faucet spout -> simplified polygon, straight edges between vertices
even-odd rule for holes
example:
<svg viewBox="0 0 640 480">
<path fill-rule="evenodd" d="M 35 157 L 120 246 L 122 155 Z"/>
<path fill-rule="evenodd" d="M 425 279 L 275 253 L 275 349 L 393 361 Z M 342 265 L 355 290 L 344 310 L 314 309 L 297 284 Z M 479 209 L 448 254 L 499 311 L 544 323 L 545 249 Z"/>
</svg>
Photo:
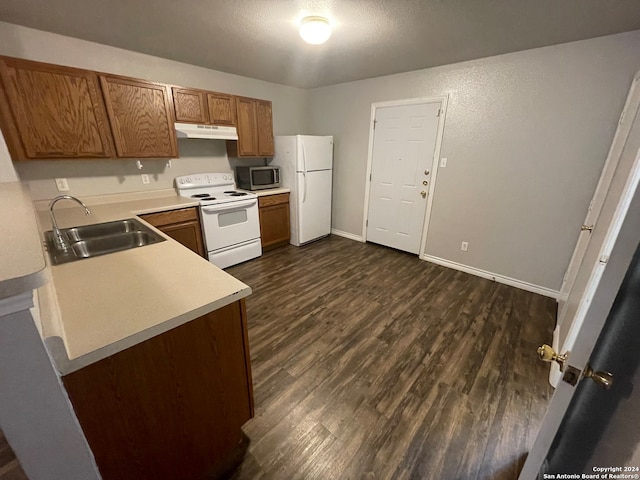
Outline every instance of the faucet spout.
<svg viewBox="0 0 640 480">
<path fill-rule="evenodd" d="M 85 215 L 90 215 L 91 211 L 82 201 L 75 197 L 70 195 L 63 195 L 53 198 L 49 205 L 50 215 L 52 225 L 52 230 L 54 235 L 55 243 L 56 248 L 61 251 L 65 252 L 69 249 L 68 243 L 64 236 L 58 227 L 54 212 L 54 207 L 57 202 L 61 200 L 73 200 L 85 209 Z"/>
</svg>

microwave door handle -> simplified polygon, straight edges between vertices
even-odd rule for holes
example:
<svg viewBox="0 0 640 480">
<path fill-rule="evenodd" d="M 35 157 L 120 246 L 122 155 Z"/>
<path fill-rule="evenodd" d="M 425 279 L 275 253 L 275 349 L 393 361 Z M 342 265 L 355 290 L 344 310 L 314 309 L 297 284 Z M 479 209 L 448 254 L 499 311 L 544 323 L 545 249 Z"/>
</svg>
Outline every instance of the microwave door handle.
<svg viewBox="0 0 640 480">
<path fill-rule="evenodd" d="M 275 169 L 274 171 L 275 173 L 274 178 L 275 176 L 275 183 L 278 184 L 280 182 L 279 177 L 279 169 Z"/>
</svg>

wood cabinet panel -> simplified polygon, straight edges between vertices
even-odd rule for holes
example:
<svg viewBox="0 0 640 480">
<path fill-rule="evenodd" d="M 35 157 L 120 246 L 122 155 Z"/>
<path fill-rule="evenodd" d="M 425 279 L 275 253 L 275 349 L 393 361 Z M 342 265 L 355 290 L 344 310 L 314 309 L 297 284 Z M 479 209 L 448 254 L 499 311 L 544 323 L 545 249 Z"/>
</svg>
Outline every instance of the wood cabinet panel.
<svg viewBox="0 0 640 480">
<path fill-rule="evenodd" d="M 113 142 L 96 72 L 5 57 L 0 57 L 0 75 L 2 79 L 4 94 L 2 99 L 9 104 L 10 113 L 3 108 L 2 129 L 14 160 L 24 159 L 114 157 Z"/>
<path fill-rule="evenodd" d="M 236 125 L 236 113 L 235 100 L 232 95 L 214 92 L 208 92 L 207 97 L 209 116 L 209 120 L 212 124 L 221 125 L 227 125 L 232 126 Z"/>
<path fill-rule="evenodd" d="M 288 244 L 290 237 L 290 230 L 289 193 L 259 197 L 259 210 L 261 237 L 262 248 L 266 250 Z"/>
<path fill-rule="evenodd" d="M 172 238 L 201 256 L 207 259 L 207 253 L 204 246 L 198 209 L 194 207 L 150 214 L 140 215 L 142 219 L 154 226 Z"/>
<path fill-rule="evenodd" d="M 172 106 L 169 100 L 169 92 L 167 86 L 161 84 L 123 77 L 109 76 L 100 76 L 101 83 L 114 138 L 117 153 L 118 157 L 133 158 L 148 158 L 177 157 L 177 141 L 173 121 L 174 115 Z"/>
<path fill-rule="evenodd" d="M 273 125 L 272 122 L 272 104 L 270 101 L 241 97 L 236 97 L 237 126 L 238 132 L 238 141 L 227 141 L 227 149 L 229 156 L 242 158 L 243 157 L 265 157 L 274 155 Z"/>
<path fill-rule="evenodd" d="M 207 103 L 207 97 L 204 92 L 197 90 L 179 88 L 175 87 L 172 89 L 175 112 L 175 117 L 177 122 L 205 124 L 209 122 Z"/>
<path fill-rule="evenodd" d="M 257 132 L 256 103 L 254 100 L 240 97 L 236 97 L 237 115 L 238 141 L 233 143 L 237 143 L 237 156 L 258 156 Z"/>
<path fill-rule="evenodd" d="M 272 103 L 269 101 L 257 101 L 257 127 L 258 149 L 259 156 L 274 156 L 274 141 L 273 134 L 272 111 Z"/>
<path fill-rule="evenodd" d="M 244 300 L 241 300 L 63 377 L 63 381 L 104 480 L 202 478 L 217 467 L 241 440 L 241 426 L 253 416 L 253 399 L 247 341 Z"/>
</svg>

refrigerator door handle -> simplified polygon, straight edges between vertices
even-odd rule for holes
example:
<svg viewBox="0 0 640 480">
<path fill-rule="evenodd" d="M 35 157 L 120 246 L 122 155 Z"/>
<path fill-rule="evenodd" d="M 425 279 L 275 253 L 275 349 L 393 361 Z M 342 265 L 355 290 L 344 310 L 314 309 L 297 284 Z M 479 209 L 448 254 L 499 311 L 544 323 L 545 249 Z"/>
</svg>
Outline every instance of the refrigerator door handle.
<svg viewBox="0 0 640 480">
<path fill-rule="evenodd" d="M 306 199 L 307 191 L 307 185 L 306 172 L 303 172 L 303 180 L 304 184 L 303 197 L 302 203 L 305 203 Z"/>
<path fill-rule="evenodd" d="M 303 172 L 306 173 L 306 155 L 304 143 L 303 141 L 301 145 L 302 146 Z"/>
</svg>

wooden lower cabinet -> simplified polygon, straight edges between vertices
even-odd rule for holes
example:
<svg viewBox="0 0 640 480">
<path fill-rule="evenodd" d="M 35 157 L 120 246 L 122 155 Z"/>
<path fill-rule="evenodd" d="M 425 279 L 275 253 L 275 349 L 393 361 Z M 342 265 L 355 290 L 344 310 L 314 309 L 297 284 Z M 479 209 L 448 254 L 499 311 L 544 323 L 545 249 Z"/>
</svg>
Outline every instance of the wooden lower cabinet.
<svg viewBox="0 0 640 480">
<path fill-rule="evenodd" d="M 150 214 L 140 215 L 142 219 L 154 226 L 175 240 L 187 247 L 201 256 L 207 258 L 202 237 L 201 225 L 199 217 L 199 210 L 195 207 L 186 208 Z"/>
<path fill-rule="evenodd" d="M 288 244 L 290 237 L 290 223 L 289 200 L 289 193 L 285 193 L 259 197 L 259 213 L 261 237 L 262 248 L 265 250 Z"/>
<path fill-rule="evenodd" d="M 104 480 L 189 480 L 215 477 L 242 440 L 241 426 L 253 416 L 253 395 L 244 300 L 240 300 L 63 377 L 64 384 Z"/>
</svg>

